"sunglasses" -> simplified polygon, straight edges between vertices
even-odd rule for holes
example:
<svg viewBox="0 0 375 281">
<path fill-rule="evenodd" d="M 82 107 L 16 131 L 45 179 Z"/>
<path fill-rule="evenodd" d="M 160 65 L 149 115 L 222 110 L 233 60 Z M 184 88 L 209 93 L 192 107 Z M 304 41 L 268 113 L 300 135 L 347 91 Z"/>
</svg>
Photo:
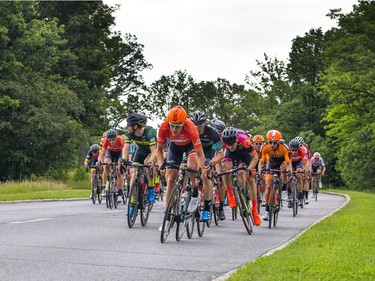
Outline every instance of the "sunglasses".
<svg viewBox="0 0 375 281">
<path fill-rule="evenodd" d="M 260 146 L 264 143 L 254 143 L 255 145 Z"/>
<path fill-rule="evenodd" d="M 271 145 L 275 145 L 279 143 L 277 142 L 269 141 L 268 143 Z"/>
<path fill-rule="evenodd" d="M 107 139 L 111 142 L 117 141 L 116 140 L 116 139 Z"/>
<path fill-rule="evenodd" d="M 183 127 L 184 123 L 179 123 L 177 124 L 173 123 L 169 123 L 169 126 L 172 128 L 176 128 L 177 129 Z"/>
</svg>

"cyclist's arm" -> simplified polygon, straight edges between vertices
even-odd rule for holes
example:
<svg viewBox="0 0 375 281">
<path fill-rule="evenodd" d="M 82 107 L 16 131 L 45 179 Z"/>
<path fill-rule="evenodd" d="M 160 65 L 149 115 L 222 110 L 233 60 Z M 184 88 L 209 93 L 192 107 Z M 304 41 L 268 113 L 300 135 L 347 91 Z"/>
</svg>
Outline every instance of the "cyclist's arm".
<svg viewBox="0 0 375 281">
<path fill-rule="evenodd" d="M 127 161 L 129 161 L 129 152 L 131 143 L 127 143 L 127 141 L 124 145 L 124 147 L 122 152 L 123 158 Z"/>
<path fill-rule="evenodd" d="M 258 155 L 255 149 L 250 153 L 249 153 L 252 159 L 249 165 L 249 169 L 250 171 L 255 168 L 259 160 Z"/>
<path fill-rule="evenodd" d="M 151 146 L 150 145 L 150 150 L 151 152 L 150 157 L 149 159 L 154 162 L 155 160 L 156 158 L 157 160 L 157 146 L 155 145 Z"/>
</svg>

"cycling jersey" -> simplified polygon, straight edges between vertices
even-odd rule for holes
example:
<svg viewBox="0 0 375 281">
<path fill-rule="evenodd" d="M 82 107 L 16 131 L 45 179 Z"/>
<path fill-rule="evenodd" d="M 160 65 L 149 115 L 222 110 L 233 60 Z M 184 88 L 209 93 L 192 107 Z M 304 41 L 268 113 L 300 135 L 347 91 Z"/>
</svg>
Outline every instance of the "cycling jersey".
<svg viewBox="0 0 375 281">
<path fill-rule="evenodd" d="M 225 161 L 230 160 L 235 163 L 238 164 L 243 163 L 247 165 L 249 165 L 252 159 L 252 157 L 257 155 L 256 151 L 253 147 L 251 141 L 249 137 L 246 133 L 238 133 L 237 138 L 237 145 L 236 150 L 232 151 L 228 149 L 227 145 L 224 144 L 225 148 L 226 147 L 223 160 Z"/>
<path fill-rule="evenodd" d="M 151 152 L 150 149 L 151 146 L 155 146 L 156 144 L 156 131 L 153 127 L 149 126 L 145 126 L 142 136 L 137 136 L 133 133 L 125 132 L 125 138 L 124 142 L 129 144 L 133 142 L 137 145 L 137 149 L 141 150 L 148 154 Z"/>
<path fill-rule="evenodd" d="M 109 142 L 109 141 L 106 137 L 103 142 L 102 151 L 106 151 L 108 147 L 108 149 L 113 152 L 121 152 L 124 146 L 124 141 L 123 137 L 118 135 L 116 138 L 116 141 L 113 143 Z"/>
<path fill-rule="evenodd" d="M 85 164 L 90 165 L 88 166 L 93 166 L 97 163 L 99 154 L 97 151 L 97 153 L 93 153 L 90 148 L 87 154 L 85 160 Z"/>
<path fill-rule="evenodd" d="M 262 155 L 261 162 L 265 162 L 268 158 L 269 167 L 267 168 L 279 168 L 280 166 L 284 161 L 289 164 L 291 161 L 289 156 L 289 152 L 286 146 L 280 143 L 279 144 L 276 150 L 271 149 L 269 144 L 266 144 L 262 147 L 261 152 Z"/>
<path fill-rule="evenodd" d="M 163 122 L 160 127 L 158 133 L 157 144 L 163 147 L 167 138 L 176 145 L 181 146 L 185 146 L 192 142 L 195 149 L 202 149 L 202 144 L 198 134 L 198 132 L 194 124 L 191 120 L 187 119 L 184 123 L 183 127 L 181 131 L 177 136 L 173 136 L 170 129 L 168 121 Z"/>
<path fill-rule="evenodd" d="M 322 166 L 321 167 L 325 166 L 323 159 L 324 158 L 319 157 L 321 158 L 317 159 L 313 157 L 311 159 L 311 163 L 313 167 L 318 167 Z"/>
<path fill-rule="evenodd" d="M 202 143 L 203 149 L 205 156 L 206 159 L 212 159 L 215 155 L 216 152 L 220 152 L 224 150 L 223 149 L 222 143 L 220 137 L 218 133 L 211 125 L 207 124 L 205 127 L 204 132 L 199 136 Z"/>
<path fill-rule="evenodd" d="M 292 163 L 301 161 L 301 159 L 304 163 L 307 160 L 305 152 L 303 148 L 301 147 L 300 146 L 295 154 L 294 152 L 290 150 L 289 156 L 292 162 Z"/>
</svg>

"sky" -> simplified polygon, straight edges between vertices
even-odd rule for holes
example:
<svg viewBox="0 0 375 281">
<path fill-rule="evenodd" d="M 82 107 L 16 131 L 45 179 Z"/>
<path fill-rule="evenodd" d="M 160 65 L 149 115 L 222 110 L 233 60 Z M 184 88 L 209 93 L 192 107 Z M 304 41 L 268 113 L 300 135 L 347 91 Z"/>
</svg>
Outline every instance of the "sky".
<svg viewBox="0 0 375 281">
<path fill-rule="evenodd" d="M 245 77 L 250 71 L 258 70 L 256 60 L 264 61 L 264 52 L 270 57 L 286 61 L 292 45 L 292 40 L 297 36 L 302 36 L 312 28 L 321 28 L 325 31 L 336 25 L 335 21 L 326 16 L 330 9 L 341 8 L 344 13 L 351 12 L 353 5 L 357 4 L 357 0 L 121 0 L 103 0 L 107 5 L 121 4 L 120 10 L 115 13 L 116 19 L 115 29 L 120 30 L 123 34 L 128 33 L 137 36 L 137 42 L 144 45 L 144 55 L 147 61 L 153 65 L 153 69 L 142 71 L 147 85 L 158 79 L 163 75 L 172 75 L 175 71 L 184 70 L 198 82 L 203 81 L 214 81 L 218 78 L 223 78 L 232 83 L 244 84 Z"/>
</svg>

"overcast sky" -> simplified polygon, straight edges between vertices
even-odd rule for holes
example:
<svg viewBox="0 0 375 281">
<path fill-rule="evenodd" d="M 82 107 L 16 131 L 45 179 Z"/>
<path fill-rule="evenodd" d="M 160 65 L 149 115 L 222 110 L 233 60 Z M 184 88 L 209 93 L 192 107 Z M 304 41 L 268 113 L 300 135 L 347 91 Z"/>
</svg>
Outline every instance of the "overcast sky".
<svg viewBox="0 0 375 281">
<path fill-rule="evenodd" d="M 286 60 L 291 49 L 292 40 L 297 36 L 302 36 L 312 28 L 322 27 L 324 32 L 337 23 L 326 16 L 330 9 L 341 8 L 344 13 L 352 12 L 352 7 L 358 0 L 121 0 L 103 0 L 107 5 L 121 4 L 121 8 L 116 14 L 116 28 L 123 33 L 130 33 L 136 35 L 139 43 L 144 45 L 144 54 L 147 61 L 153 65 L 153 69 L 142 72 L 148 85 L 163 75 L 171 75 L 178 70 L 185 70 L 197 81 L 213 81 L 219 78 L 224 78 L 233 83 L 244 84 L 245 75 L 251 70 L 257 70 L 256 60 L 263 60 L 263 52 L 270 57 L 276 57 L 280 60 Z"/>
</svg>

